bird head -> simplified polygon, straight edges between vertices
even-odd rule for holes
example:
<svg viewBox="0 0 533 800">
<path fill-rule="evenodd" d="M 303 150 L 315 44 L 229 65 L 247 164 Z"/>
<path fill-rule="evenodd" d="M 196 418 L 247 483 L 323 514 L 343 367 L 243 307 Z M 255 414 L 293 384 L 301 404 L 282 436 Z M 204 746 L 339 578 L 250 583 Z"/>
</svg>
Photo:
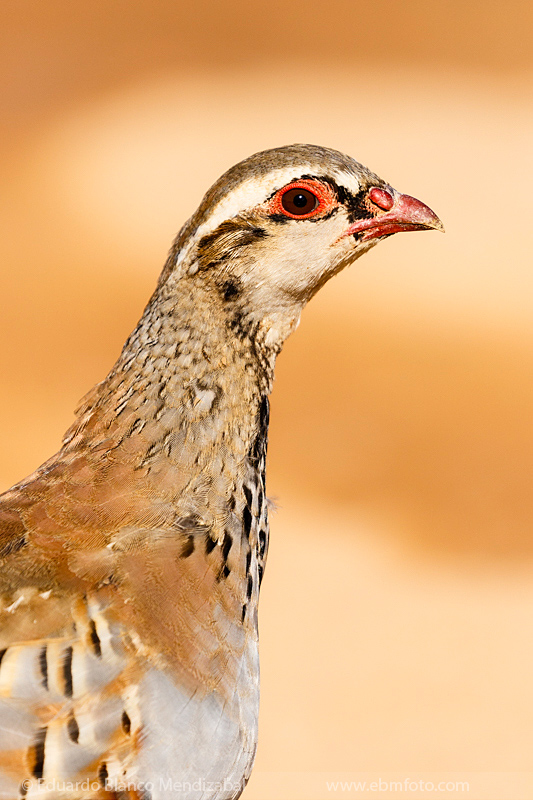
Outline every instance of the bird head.
<svg viewBox="0 0 533 800">
<path fill-rule="evenodd" d="M 443 230 L 442 223 L 429 207 L 412 197 L 400 193 L 355 160 L 334 150 L 311 145 L 292 145 L 258 153 L 244 160 L 225 173 L 206 194 L 198 210 L 185 225 L 178 236 L 164 275 L 197 275 L 214 287 L 225 302 L 240 307 L 240 316 L 258 324 L 298 318 L 301 309 L 324 283 L 384 238 L 396 232 L 432 229 Z"/>
</svg>

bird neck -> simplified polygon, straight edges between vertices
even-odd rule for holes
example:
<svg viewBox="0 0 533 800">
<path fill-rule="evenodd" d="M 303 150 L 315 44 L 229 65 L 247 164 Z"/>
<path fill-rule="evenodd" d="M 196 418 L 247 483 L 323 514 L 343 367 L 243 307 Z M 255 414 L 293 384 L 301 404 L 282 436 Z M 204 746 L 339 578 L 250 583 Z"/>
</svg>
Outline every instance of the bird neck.
<svg viewBox="0 0 533 800">
<path fill-rule="evenodd" d="M 139 323 L 128 339 L 117 362 L 106 379 L 87 396 L 79 410 L 77 420 L 65 437 L 64 450 L 81 450 L 100 454 L 113 452 L 113 459 L 124 461 L 127 454 L 131 468 L 138 471 L 146 467 L 168 467 L 168 480 L 178 492 L 186 475 L 189 482 L 218 468 L 218 458 L 224 458 L 223 472 L 242 476 L 250 467 L 250 454 L 257 450 L 258 438 L 266 445 L 268 394 L 271 390 L 275 361 L 284 339 L 294 325 L 277 322 L 276 335 L 272 334 L 272 321 L 257 321 L 241 306 L 224 300 L 218 285 L 214 286 L 200 276 L 192 275 L 160 285 L 147 306 Z M 228 493 L 221 487 L 220 499 Z"/>
</svg>

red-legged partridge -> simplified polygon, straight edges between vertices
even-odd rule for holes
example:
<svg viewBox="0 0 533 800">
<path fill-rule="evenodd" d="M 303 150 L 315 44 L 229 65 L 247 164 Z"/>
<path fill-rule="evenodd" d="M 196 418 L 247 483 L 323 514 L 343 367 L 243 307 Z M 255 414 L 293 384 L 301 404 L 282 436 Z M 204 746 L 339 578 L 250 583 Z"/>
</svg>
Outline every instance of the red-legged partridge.
<svg viewBox="0 0 533 800">
<path fill-rule="evenodd" d="M 250 774 L 256 748 L 259 693 L 257 607 L 268 544 L 265 468 L 270 394 L 276 356 L 298 323 L 303 307 L 325 282 L 383 238 L 395 232 L 443 227 L 435 214 L 421 202 L 401 194 L 357 162 L 339 152 L 311 145 L 295 145 L 258 153 L 232 168 L 215 183 L 178 235 L 154 293 L 112 370 L 83 400 L 57 454 L 0 498 L 0 800 L 77 800 L 85 798 L 208 800 L 238 798 Z"/>
</svg>

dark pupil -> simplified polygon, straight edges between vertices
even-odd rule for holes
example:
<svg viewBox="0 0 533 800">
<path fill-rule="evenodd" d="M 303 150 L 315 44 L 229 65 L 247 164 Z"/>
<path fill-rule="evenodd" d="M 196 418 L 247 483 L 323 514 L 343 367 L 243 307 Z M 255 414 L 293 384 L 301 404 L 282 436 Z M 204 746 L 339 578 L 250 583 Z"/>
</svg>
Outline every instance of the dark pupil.
<svg viewBox="0 0 533 800">
<path fill-rule="evenodd" d="M 293 198 L 293 202 L 296 207 L 301 208 L 305 208 L 307 205 L 309 201 L 307 197 L 306 197 L 302 194 L 298 194 Z"/>
<path fill-rule="evenodd" d="M 284 193 L 282 197 L 282 205 L 285 210 L 293 215 L 304 215 L 313 211 L 318 206 L 318 199 L 313 193 L 307 190 L 299 188 L 295 188 Z"/>
</svg>

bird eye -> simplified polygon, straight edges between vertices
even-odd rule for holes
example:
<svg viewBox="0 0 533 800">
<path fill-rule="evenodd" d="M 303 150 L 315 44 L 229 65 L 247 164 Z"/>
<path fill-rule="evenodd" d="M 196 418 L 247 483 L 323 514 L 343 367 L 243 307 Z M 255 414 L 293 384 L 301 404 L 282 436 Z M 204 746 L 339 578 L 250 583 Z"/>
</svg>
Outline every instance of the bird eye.
<svg viewBox="0 0 533 800">
<path fill-rule="evenodd" d="M 314 217 L 321 218 L 328 212 L 333 210 L 338 204 L 337 197 L 329 184 L 318 178 L 306 177 L 292 181 L 274 193 L 268 202 L 268 211 L 275 217 L 283 217 L 298 220 Z"/>
<path fill-rule="evenodd" d="M 305 216 L 313 212 L 319 206 L 319 198 L 310 191 L 304 188 L 298 187 L 284 192 L 281 198 L 281 205 L 283 210 L 292 216 Z"/>
</svg>

